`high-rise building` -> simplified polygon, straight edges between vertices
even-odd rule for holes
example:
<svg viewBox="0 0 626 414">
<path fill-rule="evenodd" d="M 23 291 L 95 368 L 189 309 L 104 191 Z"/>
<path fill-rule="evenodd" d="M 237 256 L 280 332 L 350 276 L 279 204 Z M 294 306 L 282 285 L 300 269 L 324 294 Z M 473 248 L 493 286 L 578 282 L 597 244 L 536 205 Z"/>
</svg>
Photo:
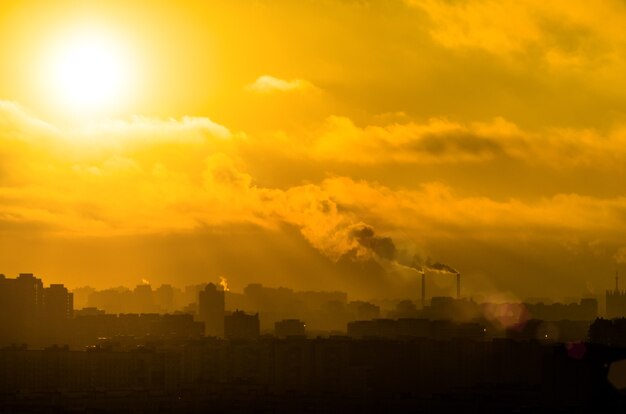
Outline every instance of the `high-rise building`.
<svg viewBox="0 0 626 414">
<path fill-rule="evenodd" d="M 205 333 L 207 336 L 224 337 L 224 322 L 225 300 L 223 288 L 212 283 L 208 283 L 205 288 L 198 293 L 198 317 L 200 321 L 204 322 L 205 326 Z"/>
<path fill-rule="evenodd" d="M 52 284 L 43 290 L 43 312 L 41 320 L 42 324 L 40 331 L 44 342 L 62 343 L 68 340 L 68 336 L 70 319 L 73 317 L 73 293 L 71 293 L 61 284 Z"/>
<path fill-rule="evenodd" d="M 56 322 L 63 322 L 69 319 L 73 316 L 73 293 L 70 293 L 67 288 L 65 288 L 63 284 L 51 284 L 49 287 L 44 289 L 44 317 L 47 321 Z"/>
<path fill-rule="evenodd" d="M 156 304 L 158 308 L 159 312 L 164 313 L 171 312 L 175 310 L 174 296 L 174 289 L 171 285 L 167 284 L 162 284 L 159 288 L 155 290 L 154 295 Z"/>
<path fill-rule="evenodd" d="M 32 273 L 20 273 L 18 277 L 14 280 L 14 293 L 17 304 L 21 314 L 25 315 L 29 318 L 37 318 L 40 316 L 43 309 L 43 284 L 41 279 L 37 278 Z"/>
<path fill-rule="evenodd" d="M 35 341 L 40 327 L 41 317 L 43 313 L 43 283 L 40 279 L 29 273 L 22 273 L 15 279 L 6 278 L 4 275 L 0 275 L 0 343 L 25 342 L 31 342 Z"/>
<path fill-rule="evenodd" d="M 144 283 L 145 284 L 138 285 L 134 288 L 133 293 L 132 307 L 136 313 L 151 313 L 156 311 L 154 303 L 153 291 L 151 285 Z"/>
</svg>

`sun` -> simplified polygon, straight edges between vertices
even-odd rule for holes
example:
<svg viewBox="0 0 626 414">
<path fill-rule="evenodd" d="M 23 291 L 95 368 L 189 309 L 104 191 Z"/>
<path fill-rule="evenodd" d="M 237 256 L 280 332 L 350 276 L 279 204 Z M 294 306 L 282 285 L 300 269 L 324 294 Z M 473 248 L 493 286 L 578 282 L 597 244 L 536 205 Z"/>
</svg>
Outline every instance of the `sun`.
<svg viewBox="0 0 626 414">
<path fill-rule="evenodd" d="M 122 45 L 118 43 L 112 38 L 103 34 L 83 33 L 76 33 L 70 37 L 62 40 L 54 47 L 46 67 L 51 99 L 57 108 L 74 114 L 91 115 L 115 110 L 122 105 L 128 96 L 130 77 L 130 59 L 125 55 Z"/>
</svg>

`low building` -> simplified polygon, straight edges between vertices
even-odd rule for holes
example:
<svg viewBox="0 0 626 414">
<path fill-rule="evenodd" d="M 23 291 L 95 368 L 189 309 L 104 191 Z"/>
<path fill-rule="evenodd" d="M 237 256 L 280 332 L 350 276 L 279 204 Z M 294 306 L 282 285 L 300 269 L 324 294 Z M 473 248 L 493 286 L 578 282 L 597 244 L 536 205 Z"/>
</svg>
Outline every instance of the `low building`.
<svg viewBox="0 0 626 414">
<path fill-rule="evenodd" d="M 253 315 L 249 315 L 242 311 L 237 310 L 231 314 L 224 317 L 224 333 L 226 339 L 257 339 L 260 335 L 260 322 L 258 313 Z"/>
<path fill-rule="evenodd" d="M 275 322 L 275 336 L 282 338 L 297 336 L 306 336 L 306 325 L 303 321 L 296 319 L 286 319 L 279 321 Z"/>
</svg>

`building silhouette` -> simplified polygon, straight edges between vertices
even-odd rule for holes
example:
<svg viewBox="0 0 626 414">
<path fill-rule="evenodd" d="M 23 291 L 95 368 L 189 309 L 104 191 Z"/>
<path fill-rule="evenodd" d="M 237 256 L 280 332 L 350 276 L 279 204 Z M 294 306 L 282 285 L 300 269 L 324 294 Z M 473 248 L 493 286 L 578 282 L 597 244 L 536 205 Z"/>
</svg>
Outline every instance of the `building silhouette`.
<svg viewBox="0 0 626 414">
<path fill-rule="evenodd" d="M 13 279 L 0 275 L 0 343 L 4 344 L 17 342 L 21 343 L 26 342 L 34 343 L 38 341 L 44 302 L 44 292 L 42 280 L 29 273 L 21 273 L 17 278 Z"/>
<path fill-rule="evenodd" d="M 62 323 L 73 317 L 73 296 L 63 284 L 51 284 L 50 286 L 44 289 L 44 315 L 47 320 L 54 323 Z"/>
<path fill-rule="evenodd" d="M 380 317 L 380 307 L 371 303 L 362 301 L 350 301 L 347 306 L 348 311 L 351 312 L 356 319 L 359 320 L 375 319 Z"/>
<path fill-rule="evenodd" d="M 250 340 L 259 338 L 260 332 L 260 325 L 259 314 L 249 315 L 242 311 L 237 310 L 231 314 L 224 317 L 224 335 L 226 339 L 246 339 Z"/>
<path fill-rule="evenodd" d="M 306 336 L 306 326 L 304 322 L 300 320 L 296 319 L 286 319 L 279 321 L 275 322 L 275 336 L 280 338 L 284 338 L 296 336 Z"/>
<path fill-rule="evenodd" d="M 224 291 L 222 287 L 219 287 L 212 283 L 208 283 L 205 288 L 198 293 L 198 314 L 199 320 L 205 324 L 205 333 L 207 336 L 220 337 L 224 337 L 224 322 L 225 300 Z"/>
<path fill-rule="evenodd" d="M 57 343 L 59 342 L 66 343 L 68 339 L 69 325 L 73 316 L 73 296 L 63 284 L 53 284 L 43 289 L 43 311 L 41 321 L 43 325 L 40 330 L 42 336 L 41 340 L 47 343 Z"/>
<path fill-rule="evenodd" d="M 622 317 L 626 316 L 626 291 L 619 289 L 619 278 L 616 272 L 615 281 L 615 288 L 613 291 L 609 290 L 606 291 L 606 316 L 609 318 L 613 318 Z"/>
<path fill-rule="evenodd" d="M 276 336 L 260 335 L 262 313 L 224 312 L 225 291 L 213 284 L 205 285 L 197 296 L 201 322 L 191 312 L 110 314 L 93 307 L 73 312 L 73 296 L 61 283 L 45 287 L 33 274 L 22 274 L 13 280 L 0 275 L 0 411 L 4 412 L 233 412 L 475 412 L 478 406 L 480 412 L 624 412 L 626 389 L 609 377 L 626 357 L 626 318 L 590 322 L 589 317 L 597 312 L 597 301 L 591 298 L 568 304 L 486 304 L 499 316 L 501 310 L 522 311 L 530 318 L 498 330 L 492 319 L 466 317 L 482 307 L 468 299 L 436 298 L 423 310 L 408 299 L 397 303 L 394 317 L 347 321 L 345 331 L 329 331 L 321 336 L 312 328 L 307 339 L 304 317 L 293 316 L 272 322 Z M 379 316 L 380 307 L 364 302 L 342 303 L 323 293 L 308 294 L 323 315 L 341 321 L 347 316 Z M 295 295 L 285 289 L 257 289 L 263 302 L 284 294 L 287 305 Z M 167 303 L 174 288 L 160 288 L 161 302 L 148 285 L 137 292 L 155 298 L 155 304 Z M 546 321 L 534 318 L 544 314 Z"/>
<path fill-rule="evenodd" d="M 127 347 L 135 347 L 150 341 L 158 340 L 162 341 L 169 340 L 174 341 L 196 339 L 204 337 L 204 324 L 194 320 L 193 315 L 187 314 L 122 314 L 116 315 L 101 313 L 97 313 L 92 310 L 90 313 L 77 312 L 75 318 L 71 320 L 68 329 L 70 334 L 63 343 L 79 349 L 86 347 L 104 344 L 110 345 L 114 344 L 122 348 Z"/>
<path fill-rule="evenodd" d="M 133 299 L 132 303 L 135 311 L 138 312 L 153 312 L 157 310 L 155 306 L 154 301 L 153 291 L 151 285 L 147 284 L 140 284 L 135 287 L 133 291 Z"/>
<path fill-rule="evenodd" d="M 626 407 L 623 394 L 612 388 L 607 379 L 607 366 L 626 357 L 626 351 L 595 344 L 542 344 L 538 342 L 501 339 L 487 342 L 458 339 L 444 341 L 420 338 L 393 340 L 376 338 L 355 340 L 343 337 L 309 339 L 264 339 L 256 341 L 226 341 L 213 338 L 188 342 L 178 347 L 137 347 L 126 351 L 103 347 L 90 347 L 83 351 L 54 346 L 43 350 L 16 346 L 0 349 L 0 398 L 3 413 L 39 412 L 132 413 L 270 412 L 343 413 L 415 412 L 550 413 L 622 413 Z"/>
<path fill-rule="evenodd" d="M 170 312 L 175 310 L 175 291 L 173 287 L 169 284 L 163 284 L 154 291 L 154 296 L 157 307 L 160 312 Z"/>
</svg>

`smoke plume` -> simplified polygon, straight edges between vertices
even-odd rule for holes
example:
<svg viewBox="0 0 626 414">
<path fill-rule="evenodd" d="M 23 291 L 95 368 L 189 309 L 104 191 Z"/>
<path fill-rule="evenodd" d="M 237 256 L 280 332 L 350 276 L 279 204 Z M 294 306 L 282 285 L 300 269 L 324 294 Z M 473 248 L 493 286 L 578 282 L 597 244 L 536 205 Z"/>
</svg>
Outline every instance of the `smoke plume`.
<svg viewBox="0 0 626 414">
<path fill-rule="evenodd" d="M 360 247 L 372 253 L 376 256 L 383 259 L 391 261 L 394 260 L 396 253 L 396 247 L 393 241 L 390 237 L 381 237 L 376 235 L 375 231 L 371 226 L 361 223 L 352 228 L 349 233 L 349 237 L 356 241 Z"/>
<path fill-rule="evenodd" d="M 454 274 L 459 274 L 459 272 L 455 269 L 448 265 L 439 262 L 435 262 L 435 263 L 426 265 L 426 269 L 429 271 L 437 273 Z"/>
</svg>

